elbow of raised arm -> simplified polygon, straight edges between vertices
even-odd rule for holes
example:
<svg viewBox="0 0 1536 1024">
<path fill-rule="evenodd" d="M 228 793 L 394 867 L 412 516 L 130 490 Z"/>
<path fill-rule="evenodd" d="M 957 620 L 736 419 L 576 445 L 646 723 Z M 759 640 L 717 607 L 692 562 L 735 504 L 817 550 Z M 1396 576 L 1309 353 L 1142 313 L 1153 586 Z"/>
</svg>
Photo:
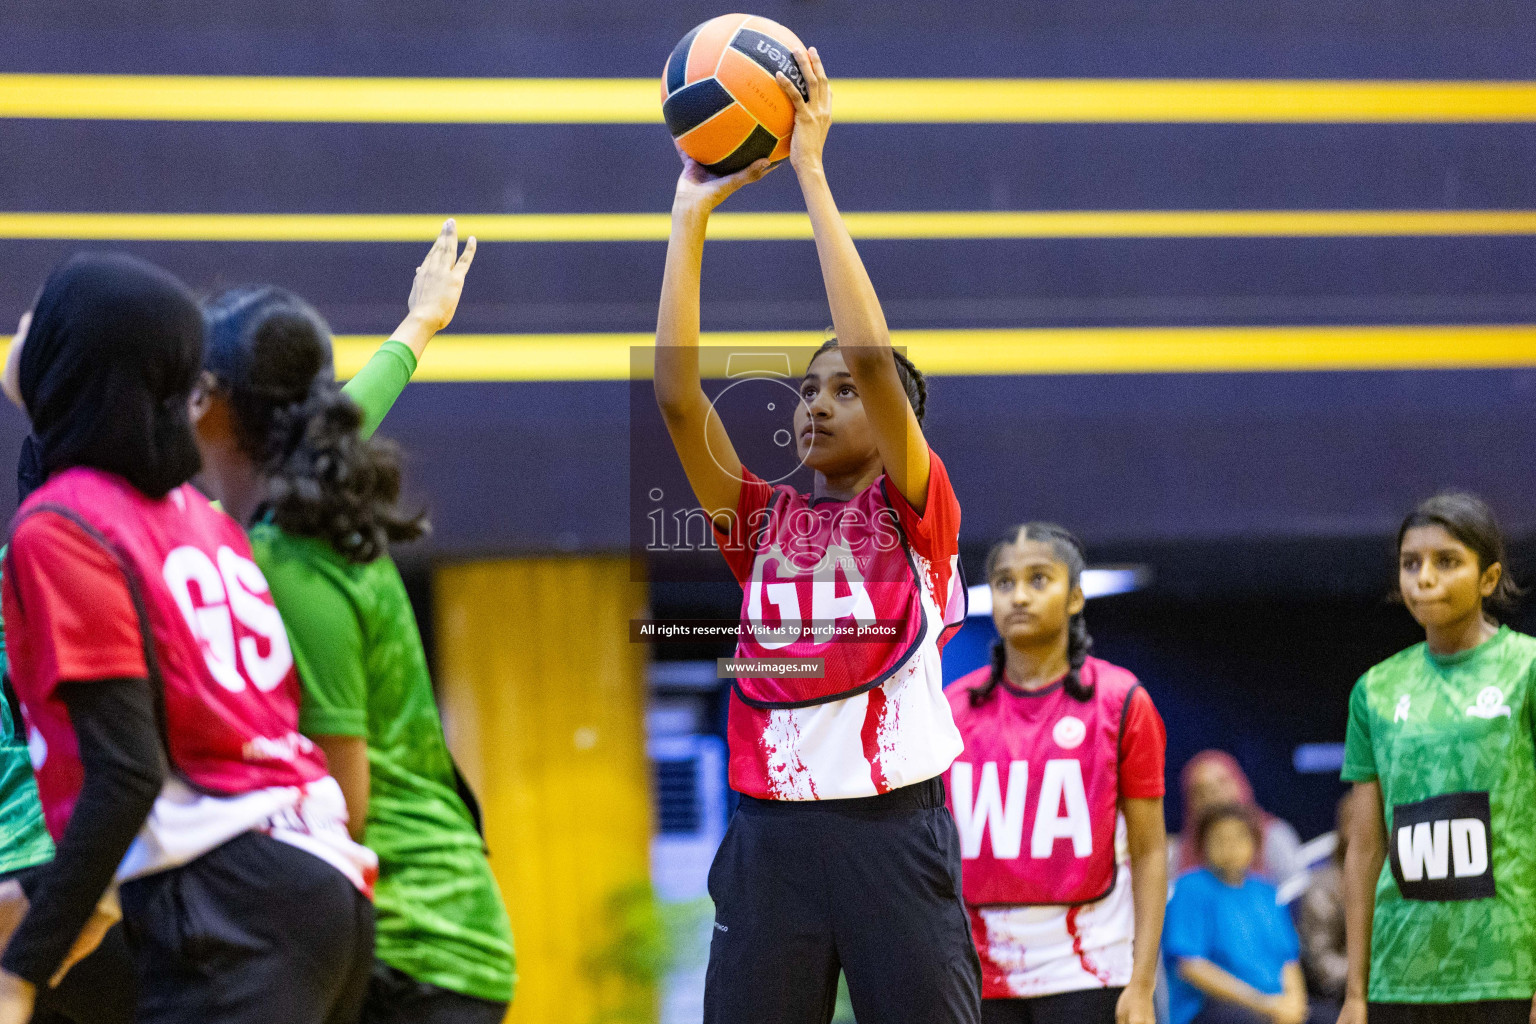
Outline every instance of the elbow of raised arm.
<svg viewBox="0 0 1536 1024">
<path fill-rule="evenodd" d="M 700 387 L 674 386 L 663 386 L 659 381 L 655 387 L 656 402 L 665 422 L 670 428 L 686 422 L 694 417 L 700 404 L 707 404 L 707 399 Z"/>
<path fill-rule="evenodd" d="M 678 414 L 684 405 L 682 396 L 677 389 L 665 387 L 659 381 L 654 390 L 657 405 L 664 417 L 670 418 Z"/>
</svg>

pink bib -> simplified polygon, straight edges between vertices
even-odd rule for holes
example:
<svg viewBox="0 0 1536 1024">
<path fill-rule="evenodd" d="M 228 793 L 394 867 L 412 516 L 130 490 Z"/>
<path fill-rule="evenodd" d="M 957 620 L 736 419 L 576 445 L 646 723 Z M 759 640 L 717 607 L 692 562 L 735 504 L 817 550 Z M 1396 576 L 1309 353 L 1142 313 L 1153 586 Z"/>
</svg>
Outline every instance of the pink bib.
<svg viewBox="0 0 1536 1024">
<path fill-rule="evenodd" d="M 33 515 L 59 515 L 73 522 L 111 554 L 121 568 L 136 605 L 150 680 L 163 698 L 165 738 L 172 769 L 196 790 L 216 795 L 234 795 L 275 786 L 302 786 L 326 776 L 323 755 L 298 730 L 298 682 L 285 628 L 241 528 L 187 484 L 158 500 L 148 498 L 118 477 L 87 468 L 75 468 L 56 474 L 21 506 L 15 523 Z M 13 636 L 12 676 L 30 725 L 37 730 L 50 753 L 37 768 L 39 790 L 51 832 L 60 835 L 83 779 L 66 706 L 51 692 L 57 681 L 42 676 L 25 636 Z"/>
<path fill-rule="evenodd" d="M 949 772 L 948 801 L 961 837 L 964 899 L 969 905 L 1008 904 L 1060 905 L 1093 902 L 1108 894 L 1116 878 L 1114 840 L 1118 809 L 1118 772 L 1122 724 L 1137 682 L 1130 672 L 1090 656 L 1079 676 L 1095 689 L 1088 703 L 1075 700 L 1058 684 L 1032 694 L 1000 683 L 986 701 L 973 708 L 969 691 L 987 683 L 990 667 L 968 674 L 950 685 L 946 693 L 966 747 Z"/>
</svg>

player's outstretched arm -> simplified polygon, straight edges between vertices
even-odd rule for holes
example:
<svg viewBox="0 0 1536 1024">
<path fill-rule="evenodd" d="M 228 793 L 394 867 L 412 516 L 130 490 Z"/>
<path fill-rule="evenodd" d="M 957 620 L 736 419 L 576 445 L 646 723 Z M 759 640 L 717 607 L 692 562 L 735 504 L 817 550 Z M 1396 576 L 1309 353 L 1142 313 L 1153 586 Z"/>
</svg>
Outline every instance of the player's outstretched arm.
<svg viewBox="0 0 1536 1024">
<path fill-rule="evenodd" d="M 831 87 L 816 48 L 794 52 L 809 93 L 807 100 L 782 72 L 776 78 L 796 110 L 789 158 L 798 178 L 812 226 L 839 349 L 846 362 L 873 430 L 887 476 L 915 510 L 925 509 L 930 467 L 929 450 L 896 369 L 887 324 L 876 292 L 832 196 L 825 173 L 822 156 L 831 121 Z"/>
<path fill-rule="evenodd" d="M 714 177 L 684 154 L 684 168 L 677 182 L 657 326 L 654 383 L 656 397 L 670 436 L 698 502 L 712 516 L 735 511 L 740 492 L 742 466 L 731 442 L 702 388 L 699 362 L 700 284 L 703 249 L 709 215 L 720 202 L 746 184 L 759 179 L 772 168 L 766 159 L 728 177 Z"/>
<path fill-rule="evenodd" d="M 408 314 L 386 342 L 344 387 L 346 393 L 363 411 L 362 436 L 366 438 L 372 435 L 410 380 L 417 363 L 431 339 L 451 322 L 457 308 L 466 276 L 476 252 L 476 240 L 472 235 L 459 255 L 455 220 L 448 219 L 415 274 L 408 302 Z M 399 349 L 403 343 L 410 351 L 409 357 Z"/>
</svg>

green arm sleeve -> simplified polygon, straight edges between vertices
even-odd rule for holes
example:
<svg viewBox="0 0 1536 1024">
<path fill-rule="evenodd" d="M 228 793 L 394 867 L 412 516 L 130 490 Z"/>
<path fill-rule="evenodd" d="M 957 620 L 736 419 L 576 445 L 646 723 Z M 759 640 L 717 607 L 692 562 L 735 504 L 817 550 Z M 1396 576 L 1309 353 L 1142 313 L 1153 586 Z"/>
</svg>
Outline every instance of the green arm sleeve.
<svg viewBox="0 0 1536 1024">
<path fill-rule="evenodd" d="M 1341 779 L 1346 782 L 1370 782 L 1378 777 L 1370 733 L 1370 713 L 1367 687 L 1363 679 L 1357 682 L 1350 695 L 1345 756 Z"/>
<path fill-rule="evenodd" d="M 301 685 L 300 730 L 306 735 L 367 736 L 367 682 L 362 629 L 358 613 L 339 583 L 300 558 L 286 558 L 264 567 L 273 596 L 285 623 Z"/>
<path fill-rule="evenodd" d="M 416 357 L 409 347 L 400 341 L 392 339 L 384 343 L 357 374 L 343 386 L 343 392 L 362 408 L 363 420 L 360 432 L 364 439 L 371 437 L 408 383 L 417 366 Z"/>
</svg>

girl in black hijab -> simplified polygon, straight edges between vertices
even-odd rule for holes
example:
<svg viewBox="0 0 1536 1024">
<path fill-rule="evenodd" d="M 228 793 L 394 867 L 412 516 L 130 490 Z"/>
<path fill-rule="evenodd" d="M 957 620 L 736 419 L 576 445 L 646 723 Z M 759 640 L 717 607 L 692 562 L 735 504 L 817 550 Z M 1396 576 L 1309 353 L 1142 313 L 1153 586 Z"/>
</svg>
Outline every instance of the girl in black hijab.
<svg viewBox="0 0 1536 1024">
<path fill-rule="evenodd" d="M 37 507 L 14 525 L 4 584 L 18 693 L 37 702 L 38 723 L 51 734 L 52 803 L 43 800 L 58 847 L 29 890 L 30 906 L 0 958 L 0 1024 L 25 1024 L 37 993 L 66 970 L 71 949 L 132 844 L 143 862 L 122 888 L 138 965 L 139 1020 L 167 1024 L 210 1020 L 272 1024 L 336 1024 L 357 1018 L 371 957 L 373 912 L 365 896 L 369 854 L 346 839 L 340 789 L 305 745 L 289 753 L 241 753 L 259 738 L 297 736 L 296 685 L 289 662 L 280 689 L 256 687 L 248 664 L 232 688 L 191 634 L 170 627 L 179 612 L 173 588 L 144 562 L 188 550 L 255 569 L 240 531 L 183 485 L 201 465 L 188 419 L 189 396 L 201 365 L 204 323 L 196 301 L 174 276 L 132 257 L 88 255 L 69 260 L 49 278 L 6 366 L 5 390 L 27 410 L 33 425 L 29 463 L 37 485 L 75 467 L 98 471 L 62 483 L 58 506 Z M 179 932 L 170 890 L 197 895 L 199 921 L 241 939 L 231 946 Z M 190 752 L 200 714 L 225 723 L 220 747 Z M 175 814 L 158 813 L 146 840 L 134 843 L 168 781 Z M 99 626 L 85 629 L 76 601 L 105 605 Z M 141 636 L 147 675 L 106 671 L 133 664 Z M 117 550 L 95 530 L 134 539 Z M 116 520 L 103 495 L 114 495 L 128 521 Z M 62 778 L 82 779 L 72 805 Z M 261 633 L 278 650 L 282 623 Z M 53 541 L 55 535 L 84 544 L 81 553 Z M 265 584 L 246 582 L 247 597 L 266 594 Z"/>
<path fill-rule="evenodd" d="M 199 464 L 188 421 L 186 396 L 201 356 L 203 327 L 196 301 L 178 280 L 159 268 L 127 256 L 80 254 L 57 268 L 16 330 L 1 382 L 8 397 L 32 416 L 34 431 L 24 441 L 17 475 L 21 500 L 61 469 L 84 464 L 116 473 L 147 494 L 161 496 L 196 473 Z M 94 897 L 86 892 L 58 892 L 58 863 L 45 862 L 15 873 L 9 917 L 14 921 L 38 903 L 32 935 L 55 928 L 55 938 L 36 953 L 49 959 L 60 944 L 55 923 L 87 914 L 88 922 L 52 978 L 54 985 L 39 993 L 39 1019 L 80 1024 L 125 1024 L 131 1018 L 135 981 L 114 898 L 90 910 Z M 103 807 L 101 824 L 110 832 L 117 812 L 129 816 L 159 791 L 147 779 L 98 779 Z M 7 834 L 26 834 L 43 816 L 34 791 L 30 797 L 4 800 L 7 816 L 0 826 Z M 158 760 L 158 737 L 127 732 L 117 740 L 121 752 Z M 66 851 L 64 871 L 74 862 L 101 859 L 79 851 Z M 137 795 L 137 800 L 104 799 L 107 793 Z M 25 745 L 13 743 L 6 752 L 25 756 Z M 125 820 L 116 830 L 137 826 Z"/>
<path fill-rule="evenodd" d="M 6 379 L 32 420 L 33 430 L 23 454 L 23 468 L 31 467 L 34 487 L 61 469 L 82 465 L 117 474 L 151 497 L 160 497 L 197 473 L 200 463 L 188 420 L 187 399 L 200 367 L 204 331 L 199 306 L 185 286 L 168 272 L 130 256 L 118 254 L 81 254 L 64 263 L 50 277 L 37 302 L 20 349 L 8 362 Z"/>
</svg>

